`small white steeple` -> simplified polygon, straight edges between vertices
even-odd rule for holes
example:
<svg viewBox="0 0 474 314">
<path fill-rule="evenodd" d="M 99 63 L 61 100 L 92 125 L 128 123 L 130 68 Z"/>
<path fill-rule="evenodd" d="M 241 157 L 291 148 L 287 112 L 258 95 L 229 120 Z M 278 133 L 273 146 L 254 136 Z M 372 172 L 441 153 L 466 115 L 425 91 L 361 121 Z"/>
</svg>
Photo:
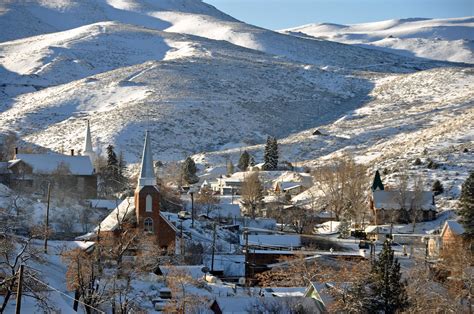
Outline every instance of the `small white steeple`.
<svg viewBox="0 0 474 314">
<path fill-rule="evenodd" d="M 141 169 L 139 178 L 138 183 L 138 187 L 149 186 L 156 186 L 156 180 L 154 172 L 153 162 L 153 158 L 152 154 L 150 141 L 149 136 L 149 131 L 146 131 L 144 147 L 142 157 Z"/>
<path fill-rule="evenodd" d="M 93 151 L 92 144 L 89 119 L 88 121 L 87 119 L 87 124 L 86 128 L 85 137 L 84 147 L 83 154 L 85 156 L 89 156 L 89 157 L 91 160 L 91 162 L 94 162 L 95 156 L 95 152 Z"/>
<path fill-rule="evenodd" d="M 87 121 L 87 125 L 85 135 L 84 150 L 83 152 L 85 156 L 88 153 L 93 153 L 91 136 L 90 129 L 90 124 L 88 119 Z"/>
</svg>

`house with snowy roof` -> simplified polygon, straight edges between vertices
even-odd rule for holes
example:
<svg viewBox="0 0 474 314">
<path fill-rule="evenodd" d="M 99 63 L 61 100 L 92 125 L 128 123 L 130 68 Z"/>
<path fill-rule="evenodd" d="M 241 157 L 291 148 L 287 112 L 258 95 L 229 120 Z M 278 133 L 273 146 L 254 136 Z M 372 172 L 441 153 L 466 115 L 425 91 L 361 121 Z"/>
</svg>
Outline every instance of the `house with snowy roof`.
<svg viewBox="0 0 474 314">
<path fill-rule="evenodd" d="M 449 249 L 449 248 L 462 243 L 464 240 L 464 236 L 465 230 L 463 226 L 458 222 L 454 220 L 447 220 L 443 226 L 440 235 L 443 250 Z"/>
<path fill-rule="evenodd" d="M 416 217 L 416 221 L 430 221 L 436 219 L 436 206 L 433 192 L 429 191 L 425 191 L 417 192 L 413 191 L 383 190 L 377 189 L 372 192 L 370 200 L 370 208 L 375 218 L 375 224 L 398 223 L 407 223 L 412 221 L 413 217 Z M 417 216 L 413 216 L 415 212 Z"/>
<path fill-rule="evenodd" d="M 89 155 L 77 156 L 72 148 L 70 155 L 54 153 L 20 153 L 16 147 L 14 159 L 8 162 L 8 183 L 14 188 L 27 188 L 35 192 L 45 195 L 49 183 L 56 184 L 58 189 L 64 190 L 68 189 L 84 198 L 95 198 L 97 195 L 97 178 L 91 157 L 94 153 L 92 149 L 89 123 L 87 123 L 84 153 Z"/>
<path fill-rule="evenodd" d="M 72 155 L 54 154 L 16 154 L 14 159 L 9 161 L 10 183 L 13 188 L 20 188 L 20 187 L 32 189 L 33 191 L 45 194 L 49 182 L 59 185 L 58 188 L 63 189 L 67 188 L 78 193 L 85 198 L 95 198 L 97 195 L 97 177 L 93 166 L 88 156 L 75 156 L 72 151 Z M 61 177 L 60 183 L 55 181 L 59 177 Z"/>
<path fill-rule="evenodd" d="M 134 229 L 141 235 L 147 238 L 164 250 L 171 251 L 175 251 L 177 242 L 176 239 L 177 229 L 173 223 L 162 213 L 160 202 L 161 196 L 160 191 L 156 183 L 156 179 L 154 171 L 151 147 L 148 130 L 146 133 L 139 178 L 137 186 L 135 190 L 134 197 L 129 197 L 123 200 L 100 224 L 96 231 L 100 228 L 100 232 L 109 233 L 113 235 L 123 227 Z"/>
</svg>

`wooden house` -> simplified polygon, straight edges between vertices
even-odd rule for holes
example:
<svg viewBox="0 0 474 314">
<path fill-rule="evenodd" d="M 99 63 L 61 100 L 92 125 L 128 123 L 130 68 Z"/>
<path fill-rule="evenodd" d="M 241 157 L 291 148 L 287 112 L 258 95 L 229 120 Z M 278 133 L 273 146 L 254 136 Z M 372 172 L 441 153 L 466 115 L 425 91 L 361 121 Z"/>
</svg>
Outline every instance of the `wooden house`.
<svg viewBox="0 0 474 314">
<path fill-rule="evenodd" d="M 407 223 L 412 221 L 413 217 L 413 210 L 416 214 L 416 221 L 428 221 L 436 219 L 436 206 L 435 204 L 434 193 L 430 191 L 423 191 L 420 193 L 416 193 L 413 191 L 407 191 L 403 193 L 399 191 L 395 190 L 390 191 L 377 189 L 373 191 L 370 200 L 370 208 L 375 218 L 374 224 L 399 223 Z"/>
</svg>

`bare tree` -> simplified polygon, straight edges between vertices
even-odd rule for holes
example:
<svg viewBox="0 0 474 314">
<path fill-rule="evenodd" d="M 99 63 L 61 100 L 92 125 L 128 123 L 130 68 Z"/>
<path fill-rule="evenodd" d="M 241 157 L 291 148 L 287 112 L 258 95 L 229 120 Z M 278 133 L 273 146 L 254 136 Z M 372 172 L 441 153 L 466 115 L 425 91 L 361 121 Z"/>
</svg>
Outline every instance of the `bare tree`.
<svg viewBox="0 0 474 314">
<path fill-rule="evenodd" d="M 207 215 L 215 208 L 218 203 L 219 205 L 219 198 L 214 195 L 212 190 L 207 187 L 205 187 L 200 190 L 195 199 L 195 203 L 198 207 L 202 207 L 206 212 Z"/>
<path fill-rule="evenodd" d="M 99 282 L 99 271 L 94 259 L 89 254 L 89 253 L 81 249 L 76 249 L 62 254 L 63 259 L 68 265 L 66 276 L 67 286 L 70 291 L 76 291 L 76 293 L 83 302 L 85 312 L 89 314 L 94 312 L 96 307 L 97 308 L 110 300 L 111 296 L 107 288 L 107 282 L 103 280 Z"/>
<path fill-rule="evenodd" d="M 46 289 L 39 281 L 38 272 L 28 266 L 30 262 L 42 263 L 41 253 L 31 245 L 33 238 L 39 235 L 41 228 L 33 228 L 31 234 L 27 237 L 20 237 L 10 234 L 4 233 L 0 234 L 0 290 L 3 290 L 4 294 L 2 303 L 0 305 L 0 313 L 4 313 L 6 307 L 12 296 L 16 294 L 18 282 L 17 277 L 20 265 L 25 265 L 24 272 L 24 283 L 25 289 L 23 295 L 29 297 L 36 299 L 39 305 L 44 309 L 50 309 L 47 300 L 47 296 L 40 292 Z"/>
<path fill-rule="evenodd" d="M 366 212 L 366 196 L 369 184 L 366 167 L 355 163 L 352 157 L 346 155 L 338 158 L 334 159 L 324 166 L 318 168 L 313 174 L 315 180 L 319 185 L 320 189 L 323 194 L 323 199 L 327 204 L 329 209 L 335 216 L 335 220 L 340 220 L 343 216 L 347 216 L 355 220 L 361 220 L 362 215 Z"/>
<path fill-rule="evenodd" d="M 244 180 L 242 186 L 242 199 L 241 201 L 244 206 L 249 209 L 251 218 L 255 218 L 257 213 L 258 208 L 260 207 L 263 199 L 263 186 L 260 180 L 258 171 L 254 171 L 247 175 Z"/>
<path fill-rule="evenodd" d="M 17 145 L 18 139 L 16 133 L 12 132 L 8 132 L 7 134 L 3 136 L 2 143 L 0 151 L 0 160 L 10 160 L 14 158 L 14 154 L 15 152 L 14 150 Z"/>
<path fill-rule="evenodd" d="M 419 214 L 422 209 L 423 195 L 423 187 L 424 183 L 422 178 L 418 176 L 419 177 L 416 177 L 414 182 L 413 197 L 411 201 L 411 206 L 410 210 L 412 225 L 412 232 L 415 232 L 416 223 L 418 219 Z"/>
<path fill-rule="evenodd" d="M 200 286 L 200 283 L 190 275 L 187 271 L 179 270 L 171 266 L 171 269 L 166 276 L 166 283 L 172 292 L 173 302 L 166 307 L 165 312 L 174 312 L 177 310 L 181 313 L 200 313 L 202 309 L 202 306 L 208 304 L 208 300 L 203 300 L 202 296 L 193 295 L 187 290 L 192 286 Z"/>
</svg>

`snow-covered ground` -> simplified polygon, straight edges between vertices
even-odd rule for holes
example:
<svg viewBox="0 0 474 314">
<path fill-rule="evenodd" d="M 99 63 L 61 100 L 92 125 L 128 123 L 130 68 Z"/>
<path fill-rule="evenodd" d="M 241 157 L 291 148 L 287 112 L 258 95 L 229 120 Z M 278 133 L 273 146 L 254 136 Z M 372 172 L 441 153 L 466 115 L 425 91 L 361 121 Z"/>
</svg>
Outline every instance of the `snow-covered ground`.
<svg viewBox="0 0 474 314">
<path fill-rule="evenodd" d="M 370 47 L 406 56 L 414 56 L 428 59 L 458 62 L 474 63 L 474 33 L 472 29 L 474 25 L 474 17 L 466 17 L 462 18 L 437 19 L 417 18 L 412 18 L 351 25 L 345 25 L 326 23 L 304 25 L 280 31 L 284 33 L 299 36 L 308 35 L 312 37 L 348 44 L 355 44 L 365 47 Z"/>
</svg>

